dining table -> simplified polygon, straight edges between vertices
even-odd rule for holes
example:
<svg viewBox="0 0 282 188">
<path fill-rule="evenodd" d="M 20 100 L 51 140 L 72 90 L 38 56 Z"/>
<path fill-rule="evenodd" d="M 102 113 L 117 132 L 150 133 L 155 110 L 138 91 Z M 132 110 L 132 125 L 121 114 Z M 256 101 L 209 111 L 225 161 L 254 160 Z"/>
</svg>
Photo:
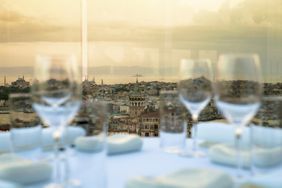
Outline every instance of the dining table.
<svg viewBox="0 0 282 188">
<path fill-rule="evenodd" d="M 176 171 L 184 169 L 215 169 L 223 171 L 235 178 L 236 176 L 236 168 L 234 167 L 216 164 L 210 161 L 209 156 L 198 158 L 189 157 L 176 154 L 167 153 L 162 150 L 159 145 L 159 138 L 155 137 L 151 138 L 145 137 L 147 138 L 143 138 L 143 146 L 141 150 L 137 152 L 127 153 L 116 155 L 107 156 L 105 160 L 105 171 L 99 175 L 104 179 L 106 183 L 106 187 L 111 188 L 125 188 L 127 183 L 130 179 L 143 176 L 150 177 L 155 177 L 164 176 Z M 243 172 L 245 177 L 250 178 L 252 177 L 252 172 L 250 169 Z M 278 166 L 270 170 L 282 174 L 282 166 Z M 192 148 L 192 141 L 187 139 L 187 150 Z M 85 173 L 90 182 L 94 175 L 90 173 Z M 87 168 L 89 161 L 81 159 L 81 163 L 85 164 L 85 168 Z M 81 187 L 93 187 L 90 185 L 85 185 Z M 101 171 L 101 169 L 96 169 L 95 174 L 97 174 L 97 171 Z M 201 149 L 205 152 L 207 152 L 207 149 Z M 74 173 L 82 173 L 78 171 Z M 91 170 L 95 171 L 95 169 Z"/>
<path fill-rule="evenodd" d="M 125 188 L 127 183 L 130 179 L 142 176 L 151 177 L 155 177 L 164 176 L 173 172 L 184 169 L 217 169 L 225 172 L 235 178 L 236 176 L 236 169 L 235 167 L 216 164 L 209 160 L 208 156 L 199 158 L 188 157 L 183 155 L 167 153 L 162 150 L 159 145 L 159 138 L 155 137 L 151 138 L 147 137 L 143 139 L 143 146 L 141 150 L 142 151 L 121 154 L 117 155 L 106 156 L 104 160 L 105 164 L 102 165 L 103 170 L 101 170 L 101 162 L 96 161 L 100 159 L 95 159 L 94 163 L 98 164 L 97 169 L 95 169 L 95 165 L 90 164 L 93 157 L 82 157 L 78 154 L 75 154 L 78 162 L 83 164 L 83 170 L 78 170 L 74 172 L 71 178 L 81 175 L 90 182 L 93 182 L 93 178 L 100 176 L 98 179 L 107 182 L 105 187 L 112 188 Z M 282 165 L 267 170 L 274 171 L 282 174 Z M 246 177 L 252 177 L 251 170 L 246 170 L 243 172 Z M 27 186 L 31 188 L 40 188 L 43 186 L 38 184 L 39 185 Z M 191 143 L 188 139 L 188 143 L 186 147 L 187 150 L 191 149 Z M 95 186 L 89 185 L 84 185 L 80 187 L 86 188 L 91 187 L 95 188 Z M 202 148 L 205 153 L 207 150 Z"/>
</svg>

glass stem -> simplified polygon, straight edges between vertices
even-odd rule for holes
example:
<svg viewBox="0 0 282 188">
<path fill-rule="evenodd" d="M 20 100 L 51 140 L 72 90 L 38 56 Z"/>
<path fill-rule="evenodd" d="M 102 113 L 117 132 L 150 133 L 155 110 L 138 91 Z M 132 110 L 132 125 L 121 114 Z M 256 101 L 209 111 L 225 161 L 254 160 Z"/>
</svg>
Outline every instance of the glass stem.
<svg viewBox="0 0 282 188">
<path fill-rule="evenodd" d="M 241 143 L 242 129 L 240 128 L 236 128 L 235 133 L 235 142 L 236 154 L 237 170 L 237 176 L 238 178 L 242 177 L 242 171 L 241 173 L 243 166 L 241 152 L 240 141 Z"/>
<path fill-rule="evenodd" d="M 60 183 L 61 181 L 61 176 L 60 159 L 60 153 L 59 148 L 60 146 L 61 134 L 59 130 L 56 130 L 53 135 L 54 141 L 55 141 L 54 150 L 55 150 L 54 153 L 55 154 L 54 159 L 54 175 L 55 181 L 56 183 Z"/>
<path fill-rule="evenodd" d="M 64 153 L 64 168 L 63 166 L 64 177 L 63 181 L 64 183 L 68 183 L 70 180 L 70 173 L 69 154 L 67 150 L 68 150 L 67 145 L 65 148 L 66 151 Z"/>
<path fill-rule="evenodd" d="M 192 116 L 193 126 L 192 124 L 193 130 L 193 135 L 192 133 L 193 139 L 193 151 L 196 152 L 197 152 L 198 148 L 197 138 L 198 134 L 198 126 L 197 128 L 198 124 L 198 115 L 194 115 Z"/>
<path fill-rule="evenodd" d="M 249 135 L 250 139 L 250 143 L 249 143 L 250 145 L 248 146 L 250 150 L 249 162 L 250 166 L 250 175 L 253 176 L 255 175 L 254 162 L 254 148 L 253 135 L 253 131 L 254 127 L 251 123 L 250 125 L 250 130 Z"/>
</svg>

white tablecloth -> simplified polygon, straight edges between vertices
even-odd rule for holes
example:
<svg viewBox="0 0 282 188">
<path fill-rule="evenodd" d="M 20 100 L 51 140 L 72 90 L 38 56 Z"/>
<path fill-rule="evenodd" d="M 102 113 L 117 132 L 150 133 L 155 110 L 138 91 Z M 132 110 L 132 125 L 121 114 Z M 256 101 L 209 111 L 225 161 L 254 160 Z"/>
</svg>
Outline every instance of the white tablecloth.
<svg viewBox="0 0 282 188">
<path fill-rule="evenodd" d="M 120 155 L 111 156 L 107 157 L 106 161 L 107 171 L 107 176 L 106 174 L 108 188 L 123 188 L 125 184 L 128 179 L 133 178 L 137 176 L 156 176 L 163 175 L 185 168 L 215 168 L 223 170 L 232 175 L 235 175 L 235 169 L 231 167 L 216 165 L 210 162 L 208 158 L 200 158 L 196 159 L 192 158 L 187 158 L 172 154 L 168 154 L 161 151 L 159 147 L 159 138 L 145 138 L 143 148 L 141 152 L 132 153 Z M 90 162 L 86 159 L 82 159 L 78 161 L 83 163 L 83 169 L 88 170 L 87 168 Z M 89 179 L 90 179 L 97 175 L 90 173 L 85 173 Z M 274 169 L 270 170 L 278 170 L 282 172 L 282 168 L 281 166 Z M 74 173 L 81 174 L 82 172 L 78 170 Z M 83 188 L 88 187 L 88 186 L 83 186 Z M 94 186 L 90 186 L 89 187 L 94 188 Z M 40 186 L 34 186 L 37 188 Z"/>
<path fill-rule="evenodd" d="M 223 170 L 232 175 L 235 175 L 235 169 L 231 167 L 216 165 L 210 162 L 208 158 L 187 158 L 172 154 L 169 154 L 162 152 L 159 146 L 159 138 L 144 138 L 144 144 L 142 152 L 116 156 L 108 157 L 107 163 L 108 169 L 107 177 L 108 181 L 108 188 L 123 188 L 127 180 L 134 177 L 139 176 L 155 176 L 164 175 L 183 168 L 215 168 Z M 281 176 L 282 174 L 282 166 L 270 170 L 281 170 Z"/>
</svg>

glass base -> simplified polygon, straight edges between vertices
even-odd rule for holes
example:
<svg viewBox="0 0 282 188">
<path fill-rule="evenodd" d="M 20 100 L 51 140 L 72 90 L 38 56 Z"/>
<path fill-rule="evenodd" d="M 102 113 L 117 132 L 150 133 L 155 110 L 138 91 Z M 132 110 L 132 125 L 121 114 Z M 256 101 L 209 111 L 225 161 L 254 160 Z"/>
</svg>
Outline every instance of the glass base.
<svg viewBox="0 0 282 188">
<path fill-rule="evenodd" d="M 163 150 L 163 151 L 167 153 L 174 154 L 178 154 L 183 153 L 183 149 L 182 149 L 178 147 L 166 147 L 161 149 Z"/>
<path fill-rule="evenodd" d="M 200 151 L 186 151 L 179 154 L 179 155 L 183 157 L 196 158 L 205 158 L 206 156 L 206 154 L 204 152 Z"/>
<path fill-rule="evenodd" d="M 234 188 L 241 188 L 243 184 L 244 186 L 245 184 L 247 185 L 246 182 L 248 182 L 249 178 L 250 177 L 245 176 L 242 174 L 238 175 L 238 174 L 234 177 L 233 178 L 234 184 Z M 245 186 L 247 187 L 249 186 L 247 186 Z"/>
<path fill-rule="evenodd" d="M 65 188 L 65 186 L 61 184 L 54 183 L 50 183 L 52 184 L 49 184 L 43 187 L 46 188 Z"/>
<path fill-rule="evenodd" d="M 68 188 L 82 188 L 83 187 L 81 181 L 78 179 L 70 179 L 68 182 Z"/>
</svg>

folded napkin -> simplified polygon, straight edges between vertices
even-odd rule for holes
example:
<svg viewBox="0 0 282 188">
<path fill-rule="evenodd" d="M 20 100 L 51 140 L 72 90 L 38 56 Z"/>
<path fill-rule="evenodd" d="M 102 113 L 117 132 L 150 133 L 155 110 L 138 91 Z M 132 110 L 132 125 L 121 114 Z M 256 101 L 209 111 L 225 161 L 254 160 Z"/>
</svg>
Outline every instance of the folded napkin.
<svg viewBox="0 0 282 188">
<path fill-rule="evenodd" d="M 0 187 L 3 188 L 22 188 L 20 185 L 13 183 L 5 181 L 1 181 L 0 179 Z"/>
<path fill-rule="evenodd" d="M 225 165 L 234 166 L 237 164 L 237 159 L 236 150 L 230 145 L 219 144 L 213 146 L 209 149 L 208 154 L 209 158 L 212 162 Z M 251 160 L 249 152 L 247 152 L 241 151 L 241 155 L 242 165 L 244 167 L 250 167 L 251 163 Z"/>
<path fill-rule="evenodd" d="M 24 159 L 18 156 L 11 154 L 2 154 L 4 155 L 0 155 L 0 179 L 3 180 L 20 184 L 25 184 L 23 185 L 35 183 L 48 180 L 51 178 L 52 172 L 52 167 L 46 162 L 37 162 L 29 160 Z"/>
<path fill-rule="evenodd" d="M 240 185 L 240 187 L 238 188 L 263 188 L 263 187 L 251 184 L 247 183 L 245 184 Z"/>
<path fill-rule="evenodd" d="M 233 182 L 231 177 L 225 173 L 217 170 L 207 169 L 187 169 L 185 170 L 181 170 L 172 174 L 166 176 L 153 178 L 154 177 L 139 177 L 131 180 L 126 184 L 126 188 L 182 188 L 232 188 Z"/>
<path fill-rule="evenodd" d="M 253 151 L 253 155 L 252 157 L 254 161 L 254 164 L 258 167 L 265 168 L 270 167 L 281 164 L 282 162 L 282 146 L 279 147 L 267 148 L 254 148 Z"/>
<path fill-rule="evenodd" d="M 90 137 L 78 137 L 75 141 L 75 145 L 77 150 L 85 152 L 98 152 L 102 150 L 103 150 L 105 144 L 103 145 L 104 142 L 103 141 L 104 139 L 103 138 L 99 138 L 96 136 L 92 136 Z"/>
<path fill-rule="evenodd" d="M 107 147 L 109 156 L 110 155 L 114 155 L 117 154 L 133 152 L 140 151 L 142 148 L 143 143 L 141 138 L 137 135 L 114 135 L 109 137 L 108 138 Z"/>
<path fill-rule="evenodd" d="M 234 144 L 234 140 L 235 138 L 234 134 L 235 130 L 233 126 L 229 124 L 217 122 L 207 122 L 205 123 L 199 123 L 198 128 L 198 139 L 204 141 L 200 143 L 200 147 L 208 148 L 212 146 L 220 143 L 229 144 Z M 252 142 L 262 146 L 273 147 L 282 145 L 282 129 L 277 129 L 269 127 L 265 127 L 253 125 L 251 129 L 249 127 L 245 127 L 243 133 L 241 141 L 241 144 L 244 145 L 250 144 L 250 129 L 252 132 Z"/>
<path fill-rule="evenodd" d="M 220 144 L 217 142 L 207 141 L 203 141 L 203 140 L 198 143 L 198 144 L 201 148 L 206 149 L 212 148 L 211 147 Z"/>
<path fill-rule="evenodd" d="M 112 155 L 139 151 L 141 150 L 143 144 L 142 140 L 139 136 L 135 135 L 112 135 L 114 136 L 109 136 L 107 142 L 107 149 L 108 155 Z M 75 145 L 77 149 L 81 151 L 92 152 L 96 151 L 96 152 L 100 151 L 103 147 L 103 138 L 100 138 L 96 136 L 97 137 L 80 137 L 75 140 Z"/>
<path fill-rule="evenodd" d="M 35 127 L 26 127 L 14 129 L 11 129 L 11 133 L 13 133 L 11 138 L 13 141 L 13 149 L 17 151 L 24 151 L 39 147 L 41 142 L 42 127 L 39 125 Z"/>
<path fill-rule="evenodd" d="M 63 144 L 69 145 L 74 144 L 75 139 L 79 137 L 84 136 L 86 135 L 86 131 L 83 128 L 75 126 L 70 126 L 66 128 L 65 131 L 62 136 L 62 140 Z M 42 145 L 45 150 L 52 149 L 55 143 L 53 136 L 53 128 L 45 128 L 47 129 L 43 129 L 42 138 Z"/>
<path fill-rule="evenodd" d="M 42 133 L 40 128 L 36 127 L 32 128 L 25 128 L 17 130 L 17 136 L 15 142 L 16 143 L 18 148 L 25 149 L 30 149 L 35 147 L 39 147 L 41 145 L 45 150 L 52 149 L 54 145 L 53 132 L 53 128 L 50 128 L 42 129 Z M 84 129 L 80 127 L 77 127 L 71 126 L 66 128 L 66 132 L 63 134 L 62 139 L 64 143 L 69 145 L 73 144 L 76 138 L 82 136 L 86 135 L 86 133 Z M 6 153 L 11 152 L 12 145 L 9 131 L 5 132 L 0 132 L 0 154 L 2 153 Z M 41 142 L 37 140 L 41 139 Z"/>
<path fill-rule="evenodd" d="M 262 168 L 265 168 L 281 164 L 282 162 L 282 147 L 276 147 L 272 148 L 265 149 L 261 148 L 254 148 L 252 152 L 252 157 L 255 165 Z M 220 164 L 235 166 L 237 163 L 237 157 L 235 148 L 233 146 L 229 145 L 217 144 L 219 145 L 212 146 L 209 150 L 208 155 L 211 161 Z M 247 151 L 243 149 L 241 152 L 241 156 L 242 164 L 244 167 L 248 167 L 251 165 L 251 161 L 250 151 Z"/>
<path fill-rule="evenodd" d="M 282 186 L 282 170 L 278 171 L 274 171 L 266 174 L 260 175 L 255 176 L 250 179 L 243 182 L 241 187 L 239 188 L 281 188 Z"/>
<path fill-rule="evenodd" d="M 282 146 L 282 128 L 263 127 L 261 126 L 252 126 L 252 129 L 253 141 L 255 145 L 263 147 L 277 147 Z"/>
<path fill-rule="evenodd" d="M 37 126 L 39 127 L 26 128 L 22 128 L 16 129 L 13 130 L 15 137 L 16 138 L 11 138 L 11 134 L 10 133 L 9 131 L 4 132 L 0 132 L 0 154 L 2 153 L 6 153 L 11 152 L 12 148 L 12 146 L 11 139 L 15 139 L 14 140 L 15 148 L 17 151 L 22 150 L 26 150 L 38 147 L 40 145 L 41 139 L 41 127 Z"/>
<path fill-rule="evenodd" d="M 204 123 L 199 123 L 198 126 L 198 139 L 205 141 L 199 146 L 209 147 L 216 144 L 221 143 L 230 144 L 234 144 L 234 126 L 231 125 L 226 123 L 216 122 L 206 122 Z M 249 132 L 249 128 L 246 127 L 243 132 L 241 144 L 245 144 L 250 142 Z"/>
</svg>

